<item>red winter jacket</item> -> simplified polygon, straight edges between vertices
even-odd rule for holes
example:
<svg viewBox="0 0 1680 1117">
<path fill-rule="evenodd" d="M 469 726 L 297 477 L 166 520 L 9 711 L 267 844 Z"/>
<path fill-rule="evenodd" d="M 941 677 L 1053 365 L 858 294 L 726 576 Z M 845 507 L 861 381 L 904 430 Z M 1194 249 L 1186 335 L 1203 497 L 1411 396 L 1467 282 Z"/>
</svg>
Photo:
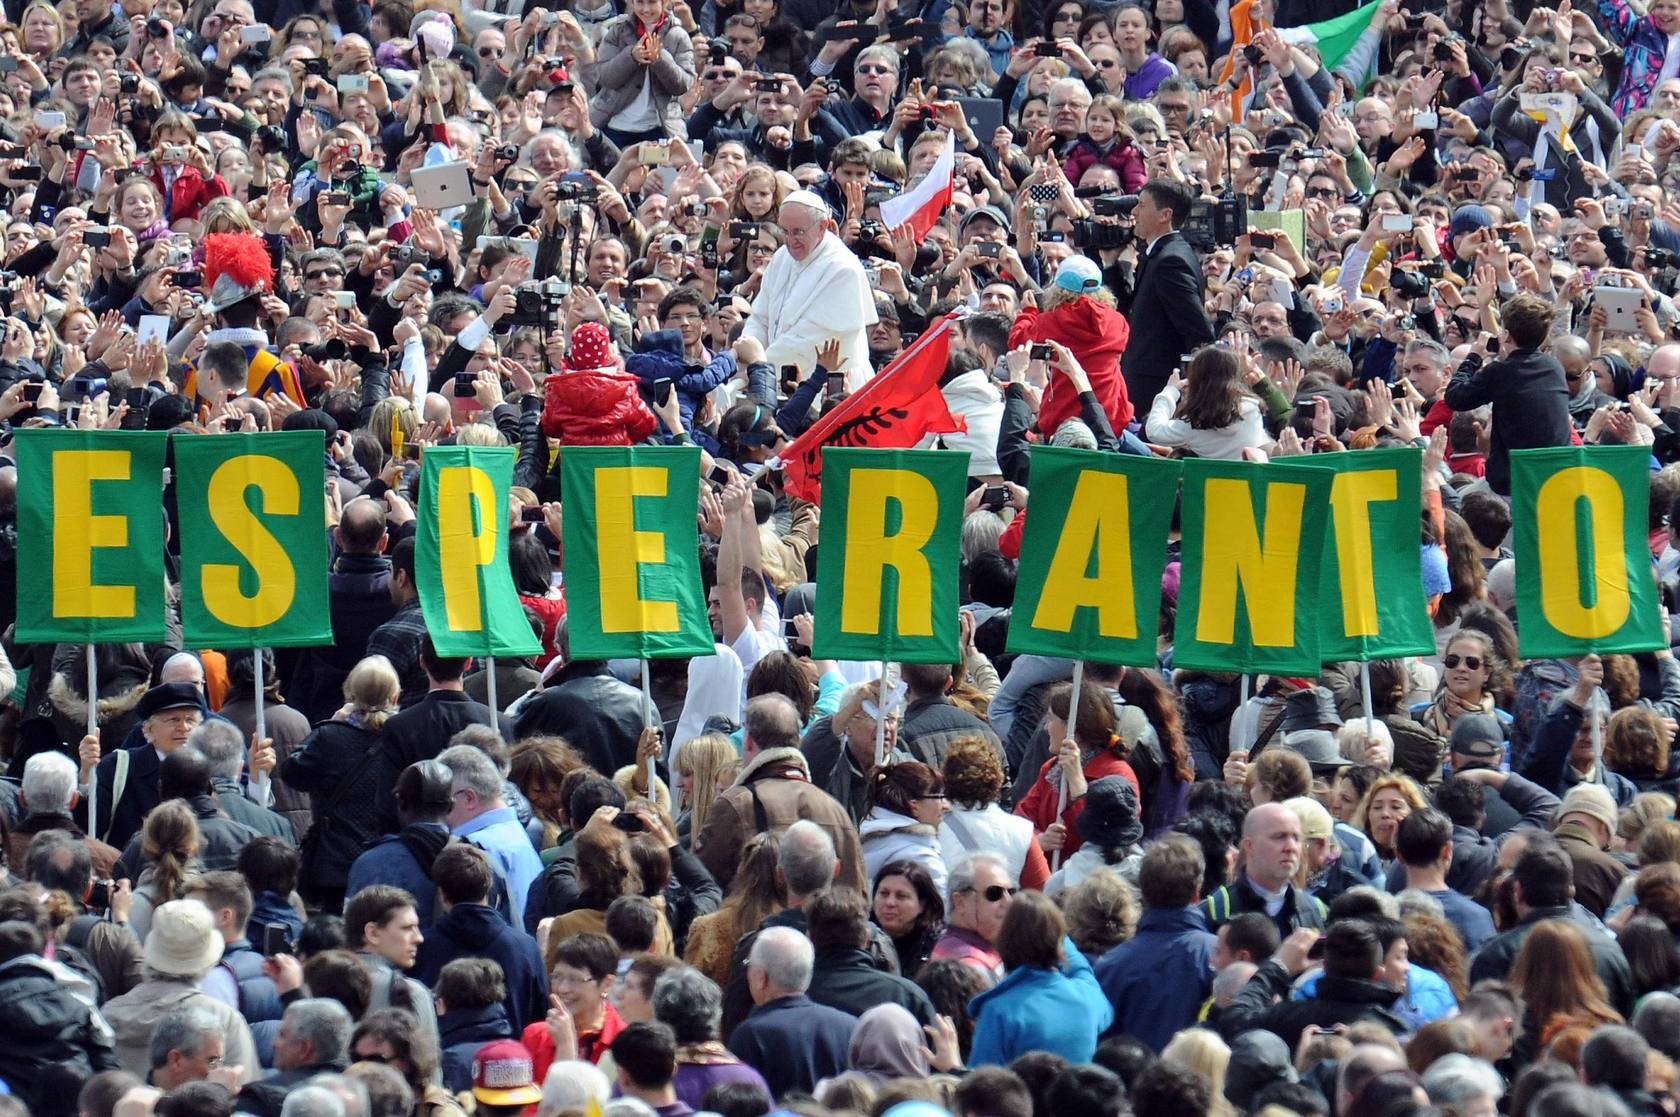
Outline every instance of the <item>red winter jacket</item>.
<svg viewBox="0 0 1680 1117">
<path fill-rule="evenodd" d="M 629 374 L 598 371 L 553 373 L 545 381 L 545 401 L 541 423 L 545 435 L 558 438 L 563 445 L 632 445 L 646 439 L 657 426 L 657 420 L 639 394 L 637 379 Z"/>
<path fill-rule="evenodd" d="M 1125 193 L 1136 193 L 1147 180 L 1144 161 L 1138 148 L 1129 141 L 1115 143 L 1105 152 L 1100 151 L 1093 141 L 1083 137 L 1074 143 L 1064 163 L 1064 172 L 1069 181 L 1078 187 L 1082 177 L 1092 166 L 1105 165 L 1116 170 Z"/>
<path fill-rule="evenodd" d="M 149 177 L 159 193 L 169 199 L 167 219 L 171 224 L 177 221 L 198 219 L 203 208 L 213 199 L 231 195 L 230 187 L 218 173 L 207 182 L 196 168 L 183 165 L 171 191 L 166 191 L 161 168 L 154 166 Z"/>
<path fill-rule="evenodd" d="M 1058 341 L 1069 349 L 1087 373 L 1092 389 L 1118 436 L 1132 419 L 1134 411 L 1118 364 L 1129 340 L 1129 325 L 1123 315 L 1089 297 L 1080 297 L 1045 313 L 1031 307 L 1021 309 L 1011 329 L 1008 342 L 1011 349 L 1027 342 Z M 1052 372 L 1039 409 L 1038 430 L 1050 436 L 1063 421 L 1080 415 L 1078 395 L 1065 376 Z"/>
</svg>

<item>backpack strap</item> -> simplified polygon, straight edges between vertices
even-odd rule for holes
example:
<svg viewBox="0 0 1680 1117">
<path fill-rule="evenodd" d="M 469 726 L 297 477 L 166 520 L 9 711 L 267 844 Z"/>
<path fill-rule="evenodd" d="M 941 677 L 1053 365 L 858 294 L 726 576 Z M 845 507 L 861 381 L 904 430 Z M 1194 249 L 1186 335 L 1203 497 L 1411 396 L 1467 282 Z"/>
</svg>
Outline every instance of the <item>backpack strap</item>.
<svg viewBox="0 0 1680 1117">
<path fill-rule="evenodd" d="M 70 923 L 63 940 L 64 944 L 80 950 L 86 949 L 93 927 L 104 920 L 100 916 L 89 914 L 83 914 L 74 918 Z"/>
<path fill-rule="evenodd" d="M 966 851 L 974 851 L 980 848 L 978 843 L 965 825 L 953 813 L 947 815 L 942 821 L 950 827 L 951 831 Z"/>
</svg>

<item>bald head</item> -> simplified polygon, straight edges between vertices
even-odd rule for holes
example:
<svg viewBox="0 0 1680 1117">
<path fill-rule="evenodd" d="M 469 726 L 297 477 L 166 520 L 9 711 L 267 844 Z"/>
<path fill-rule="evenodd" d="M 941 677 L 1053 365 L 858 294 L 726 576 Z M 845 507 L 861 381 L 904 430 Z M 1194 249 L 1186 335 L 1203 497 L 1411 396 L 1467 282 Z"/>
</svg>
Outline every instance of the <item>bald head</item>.
<svg viewBox="0 0 1680 1117">
<path fill-rule="evenodd" d="M 1290 882 L 1300 864 L 1302 841 L 1300 820 L 1296 813 L 1279 803 L 1266 803 L 1252 809 L 1244 819 L 1243 846 L 1247 874 L 1251 881 L 1271 892 L 1280 891 Z"/>
<path fill-rule="evenodd" d="M 338 528 L 339 542 L 344 551 L 349 554 L 366 555 L 377 554 L 383 545 L 386 531 L 386 509 L 378 502 L 368 497 L 358 497 L 344 507 Z"/>
<path fill-rule="evenodd" d="M 1680 379 L 1680 344 L 1671 343 L 1660 346 L 1654 351 L 1646 362 L 1647 378 L 1658 380 Z"/>
<path fill-rule="evenodd" d="M 1361 1089 L 1374 1078 L 1390 1071 L 1408 1069 L 1404 1057 L 1394 1048 L 1378 1044 L 1360 1044 L 1343 1060 L 1337 1076 L 1337 1112 L 1346 1113 Z"/>
</svg>

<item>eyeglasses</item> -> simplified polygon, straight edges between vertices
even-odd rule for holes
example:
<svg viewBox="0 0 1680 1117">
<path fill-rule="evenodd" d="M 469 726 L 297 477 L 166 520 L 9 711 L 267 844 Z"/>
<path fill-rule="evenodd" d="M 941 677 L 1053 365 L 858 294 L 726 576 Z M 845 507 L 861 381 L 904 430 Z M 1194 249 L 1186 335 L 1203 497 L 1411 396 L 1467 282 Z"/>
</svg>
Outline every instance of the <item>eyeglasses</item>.
<svg viewBox="0 0 1680 1117">
<path fill-rule="evenodd" d="M 1019 889 L 1015 887 L 996 885 L 991 885 L 982 890 L 971 887 L 962 891 L 980 895 L 986 902 L 995 903 L 1007 897 L 1013 897 L 1018 893 Z"/>
<path fill-rule="evenodd" d="M 343 277 L 345 273 L 343 269 L 335 268 L 327 268 L 305 272 L 304 279 L 307 280 L 322 279 L 332 277 Z"/>
<path fill-rule="evenodd" d="M 1484 661 L 1478 656 L 1460 656 L 1456 654 L 1448 654 L 1443 657 L 1443 664 L 1448 670 L 1457 668 L 1461 663 L 1471 671 L 1479 670 L 1482 666 Z"/>
<path fill-rule="evenodd" d="M 386 1064 L 389 1060 L 384 1054 L 378 1053 L 367 1053 L 356 1056 L 357 1061 L 382 1064 Z"/>
<path fill-rule="evenodd" d="M 857 66 L 855 72 L 860 75 L 869 74 L 883 76 L 896 73 L 894 69 L 880 64 L 866 63 Z"/>
</svg>

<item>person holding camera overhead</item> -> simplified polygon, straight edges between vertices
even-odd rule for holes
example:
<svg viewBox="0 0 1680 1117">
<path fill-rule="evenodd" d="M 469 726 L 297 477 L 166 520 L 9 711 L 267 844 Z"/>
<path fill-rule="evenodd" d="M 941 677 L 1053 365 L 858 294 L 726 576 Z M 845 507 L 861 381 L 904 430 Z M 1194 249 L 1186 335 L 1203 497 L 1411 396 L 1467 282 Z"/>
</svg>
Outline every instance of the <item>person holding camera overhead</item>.
<svg viewBox="0 0 1680 1117">
<path fill-rule="evenodd" d="M 1495 493 L 1508 497 L 1511 492 L 1509 450 L 1570 444 L 1574 438 L 1568 408 L 1570 395 L 1563 367 L 1556 357 L 1539 349 L 1548 339 L 1556 307 L 1541 295 L 1520 294 L 1505 302 L 1498 315 L 1511 351 L 1501 359 L 1501 341 L 1486 333 L 1477 336 L 1445 391 L 1444 400 L 1448 408 L 1461 413 L 1491 402 L 1493 410 L 1486 479 Z"/>
<path fill-rule="evenodd" d="M 1169 372 L 1180 364 L 1180 357 L 1214 341 L 1214 333 L 1204 305 L 1205 279 L 1196 253 L 1179 231 L 1189 216 L 1195 198 L 1188 187 L 1168 179 L 1153 178 L 1143 186 L 1133 215 L 1136 239 L 1145 248 L 1134 281 L 1129 317 L 1133 333 L 1120 361 L 1126 389 L 1134 406 L 1148 410 L 1167 383 Z"/>
</svg>

